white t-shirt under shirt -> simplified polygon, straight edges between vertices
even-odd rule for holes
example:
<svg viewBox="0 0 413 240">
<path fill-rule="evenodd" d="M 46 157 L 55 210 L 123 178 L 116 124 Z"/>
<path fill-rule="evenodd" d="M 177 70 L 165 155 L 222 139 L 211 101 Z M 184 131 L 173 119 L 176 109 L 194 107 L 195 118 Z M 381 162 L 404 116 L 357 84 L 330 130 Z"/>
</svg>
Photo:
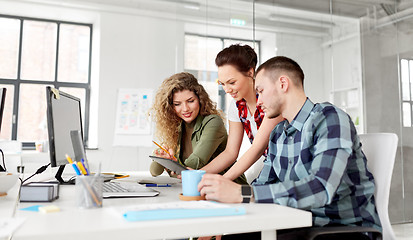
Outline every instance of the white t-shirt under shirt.
<svg viewBox="0 0 413 240">
<path fill-rule="evenodd" d="M 259 173 L 260 173 L 263 166 L 263 160 L 265 159 L 262 155 L 249 169 L 245 171 L 245 175 L 249 184 L 256 178 L 257 178 Z M 238 108 L 237 108 L 235 99 L 232 99 L 229 105 L 227 113 L 227 118 L 229 121 L 236 122 L 241 122 L 240 118 L 239 117 L 239 113 Z M 248 149 L 248 148 L 252 146 L 247 135 L 246 134 L 245 129 L 244 131 L 244 135 L 241 147 L 239 153 L 239 157 L 243 155 Z M 251 115 L 249 111 L 248 110 L 247 119 L 250 121 L 250 125 L 253 136 L 255 137 L 257 133 L 257 125 L 255 121 L 253 116 Z M 254 112 L 255 114 L 255 110 L 254 108 Z"/>
<path fill-rule="evenodd" d="M 241 122 L 240 118 L 239 117 L 239 111 L 236 105 L 236 101 L 235 99 L 231 99 L 227 113 L 227 117 L 229 121 L 236 122 Z M 253 136 L 255 137 L 257 133 L 257 125 L 253 116 L 248 110 L 247 116 L 247 120 L 249 120 L 252 133 Z M 255 114 L 255 110 L 254 108 L 254 112 Z"/>
</svg>

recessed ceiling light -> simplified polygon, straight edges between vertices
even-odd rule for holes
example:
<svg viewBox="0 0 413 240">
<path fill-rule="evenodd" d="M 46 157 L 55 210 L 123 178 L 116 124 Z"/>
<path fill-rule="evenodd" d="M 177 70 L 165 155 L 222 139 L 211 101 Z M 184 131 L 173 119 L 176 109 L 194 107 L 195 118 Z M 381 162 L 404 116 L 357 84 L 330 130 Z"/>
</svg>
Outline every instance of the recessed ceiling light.
<svg viewBox="0 0 413 240">
<path fill-rule="evenodd" d="M 194 10 L 200 10 L 200 5 L 199 3 L 191 2 L 184 2 L 183 4 L 184 8 Z"/>
</svg>

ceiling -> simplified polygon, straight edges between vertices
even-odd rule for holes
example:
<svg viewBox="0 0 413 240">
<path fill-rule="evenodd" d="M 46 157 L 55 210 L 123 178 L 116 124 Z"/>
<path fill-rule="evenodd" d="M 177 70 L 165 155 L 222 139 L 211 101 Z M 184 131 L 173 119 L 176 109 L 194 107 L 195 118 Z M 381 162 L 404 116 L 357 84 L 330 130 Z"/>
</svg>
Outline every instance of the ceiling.
<svg viewBox="0 0 413 240">
<path fill-rule="evenodd" d="M 329 0 L 256 0 L 256 3 L 263 4 L 272 5 L 276 5 L 289 8 L 311 11 L 321 13 L 330 14 L 330 7 L 334 15 L 345 16 L 347 17 L 358 18 L 365 16 L 368 9 L 373 9 L 375 8 L 380 10 L 383 6 L 387 8 L 396 9 L 400 5 L 400 1 L 394 0 Z"/>
<path fill-rule="evenodd" d="M 413 0 L 254 0 L 132 0 L 18 0 L 25 2 L 34 2 L 58 5 L 90 5 L 87 7 L 107 11 L 128 12 L 135 11 L 140 13 L 144 11 L 157 16 L 179 19 L 190 22 L 207 23 L 224 26 L 229 24 L 229 18 L 235 18 L 244 19 L 247 23 L 245 28 L 251 28 L 254 23 L 258 30 L 269 31 L 299 31 L 305 34 L 315 35 L 319 34 L 323 35 L 327 34 L 332 25 L 350 22 L 366 17 L 373 19 L 378 26 L 396 22 L 402 19 L 404 23 L 413 21 Z"/>
<path fill-rule="evenodd" d="M 336 15 L 354 18 L 359 18 L 365 16 L 368 11 L 373 11 L 382 12 L 388 14 L 392 14 L 413 7 L 413 0 L 254 0 L 173 0 L 84 0 L 81 2 L 88 2 L 100 4 L 106 4 L 131 8 L 148 8 L 168 10 L 161 6 L 171 6 L 171 4 L 177 4 L 185 6 L 189 9 L 191 5 L 195 8 L 200 8 L 217 5 L 221 7 L 218 10 L 224 11 L 230 8 L 235 11 L 240 11 L 239 2 L 244 2 L 247 6 L 252 5 L 254 1 L 257 7 L 259 5 L 274 7 L 281 7 L 293 9 L 309 11 L 326 14 L 329 14 L 331 8 L 332 13 Z M 60 0 L 60 2 L 71 2 L 71 0 Z M 245 4 L 241 4 L 241 8 L 245 6 Z"/>
</svg>

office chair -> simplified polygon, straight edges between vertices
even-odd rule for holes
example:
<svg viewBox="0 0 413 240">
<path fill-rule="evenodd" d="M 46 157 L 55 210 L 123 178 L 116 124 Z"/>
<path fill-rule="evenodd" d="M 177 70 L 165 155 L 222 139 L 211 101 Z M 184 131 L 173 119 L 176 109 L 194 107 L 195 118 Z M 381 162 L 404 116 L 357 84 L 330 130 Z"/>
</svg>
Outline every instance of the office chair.
<svg viewBox="0 0 413 240">
<path fill-rule="evenodd" d="M 315 227 L 310 229 L 306 234 L 305 239 L 309 240 L 326 239 L 337 239 L 341 236 L 344 240 L 346 235 L 353 233 L 359 233 L 368 232 L 372 233 L 374 239 L 392 240 L 396 239 L 388 215 L 388 207 L 390 188 L 393 169 L 398 143 L 398 138 L 396 134 L 392 133 L 369 133 L 359 135 L 362 145 L 362 149 L 367 159 L 367 165 L 369 170 L 374 176 L 376 187 L 374 196 L 375 198 L 377 211 L 382 225 L 383 233 L 381 234 L 377 229 L 368 227 L 347 226 L 331 227 Z"/>
<path fill-rule="evenodd" d="M 253 180 L 255 180 L 259 175 L 264 165 L 263 161 L 264 161 L 265 158 L 262 155 L 250 168 L 245 171 L 244 175 L 246 176 L 248 184 L 251 184 Z"/>
</svg>

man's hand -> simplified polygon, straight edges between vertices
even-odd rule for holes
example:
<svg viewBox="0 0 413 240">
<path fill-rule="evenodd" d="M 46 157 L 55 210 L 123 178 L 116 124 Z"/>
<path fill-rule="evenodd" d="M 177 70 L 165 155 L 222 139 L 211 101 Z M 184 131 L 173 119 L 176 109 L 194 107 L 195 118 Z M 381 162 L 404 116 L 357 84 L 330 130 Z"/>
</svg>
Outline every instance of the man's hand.
<svg viewBox="0 0 413 240">
<path fill-rule="evenodd" d="M 205 195 L 206 200 L 212 200 L 227 203 L 241 203 L 242 201 L 241 189 L 241 185 L 238 184 L 218 174 L 204 174 L 203 178 L 198 185 L 198 189 L 202 195 Z"/>
</svg>

